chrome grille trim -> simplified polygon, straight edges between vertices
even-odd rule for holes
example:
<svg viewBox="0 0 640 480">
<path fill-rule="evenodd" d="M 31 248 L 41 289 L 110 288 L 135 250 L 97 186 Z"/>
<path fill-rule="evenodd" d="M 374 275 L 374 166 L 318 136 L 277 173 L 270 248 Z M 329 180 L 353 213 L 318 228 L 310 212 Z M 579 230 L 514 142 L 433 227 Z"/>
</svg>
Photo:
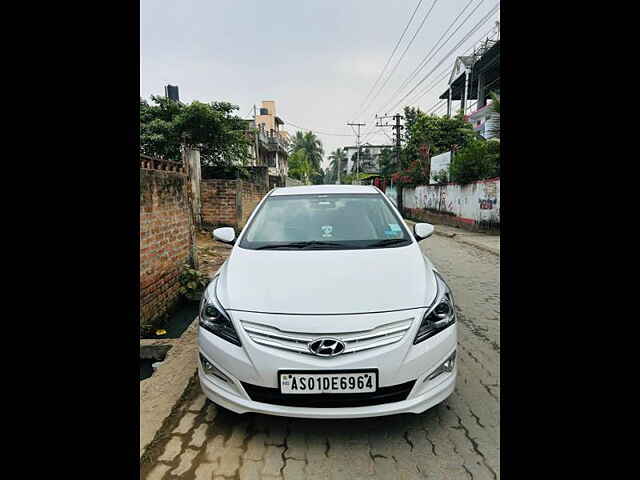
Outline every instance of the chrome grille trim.
<svg viewBox="0 0 640 480">
<path fill-rule="evenodd" d="M 257 344 L 303 354 L 313 355 L 306 345 L 310 342 L 320 337 L 329 337 L 338 339 L 345 343 L 346 348 L 342 355 L 382 347 L 398 342 L 403 339 L 414 319 L 410 318 L 381 325 L 372 329 L 338 333 L 332 332 L 321 333 L 293 332 L 266 325 L 248 321 L 241 321 L 241 325 L 249 337 Z"/>
</svg>

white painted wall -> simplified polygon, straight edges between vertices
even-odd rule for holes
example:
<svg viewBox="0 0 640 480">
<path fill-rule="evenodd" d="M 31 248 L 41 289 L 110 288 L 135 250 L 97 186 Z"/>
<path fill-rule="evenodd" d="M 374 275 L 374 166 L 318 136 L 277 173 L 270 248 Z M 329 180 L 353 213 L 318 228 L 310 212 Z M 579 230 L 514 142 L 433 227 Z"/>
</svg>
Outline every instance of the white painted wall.
<svg viewBox="0 0 640 480">
<path fill-rule="evenodd" d="M 391 185 L 386 188 L 385 193 L 387 197 L 391 200 L 396 207 L 398 206 L 397 197 L 397 191 L 395 185 Z"/>
<path fill-rule="evenodd" d="M 403 189 L 403 200 L 404 208 L 432 209 L 441 212 L 449 212 L 466 221 L 482 222 L 483 221 L 500 222 L 500 178 L 481 181 L 466 185 L 453 184 L 422 186 Z"/>
</svg>

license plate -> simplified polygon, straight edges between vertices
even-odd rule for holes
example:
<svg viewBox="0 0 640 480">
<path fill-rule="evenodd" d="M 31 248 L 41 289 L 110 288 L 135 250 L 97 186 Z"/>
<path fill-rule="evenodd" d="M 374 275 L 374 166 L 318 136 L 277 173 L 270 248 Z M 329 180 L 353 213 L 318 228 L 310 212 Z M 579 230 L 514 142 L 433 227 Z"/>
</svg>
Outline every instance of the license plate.
<svg viewBox="0 0 640 480">
<path fill-rule="evenodd" d="M 324 372 L 320 373 L 312 372 L 279 372 L 279 378 L 280 390 L 282 394 L 309 394 L 332 393 L 362 393 L 375 392 L 377 388 L 377 371 L 371 370 L 369 371 L 346 371 Z"/>
</svg>

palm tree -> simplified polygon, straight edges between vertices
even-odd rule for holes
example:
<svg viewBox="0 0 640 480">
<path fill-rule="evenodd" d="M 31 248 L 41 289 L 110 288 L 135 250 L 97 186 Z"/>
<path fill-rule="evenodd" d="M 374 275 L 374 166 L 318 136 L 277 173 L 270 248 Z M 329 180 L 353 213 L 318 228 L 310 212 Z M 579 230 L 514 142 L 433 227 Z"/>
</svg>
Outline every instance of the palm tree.
<svg viewBox="0 0 640 480">
<path fill-rule="evenodd" d="M 329 158 L 331 161 L 330 166 L 330 170 L 328 170 L 332 172 L 332 179 L 338 179 L 338 171 L 342 172 L 342 168 L 347 158 L 346 154 L 340 147 L 330 154 Z"/>
<path fill-rule="evenodd" d="M 307 157 L 315 171 L 320 171 L 324 152 L 321 141 L 316 136 L 313 132 L 309 131 L 303 133 L 299 130 L 294 137 L 290 145 L 290 152 L 292 154 L 301 149 L 305 151 Z"/>
<path fill-rule="evenodd" d="M 292 177 L 301 180 L 306 185 L 310 184 L 310 177 L 316 172 L 310 162 L 306 153 L 303 149 L 297 149 L 289 158 L 289 172 Z"/>
</svg>

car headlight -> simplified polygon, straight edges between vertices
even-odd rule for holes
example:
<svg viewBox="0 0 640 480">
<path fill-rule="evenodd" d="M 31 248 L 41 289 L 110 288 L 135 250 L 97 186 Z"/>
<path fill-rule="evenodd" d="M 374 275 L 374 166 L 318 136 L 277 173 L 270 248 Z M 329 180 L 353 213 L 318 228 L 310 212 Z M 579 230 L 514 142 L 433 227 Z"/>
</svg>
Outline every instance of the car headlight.
<svg viewBox="0 0 640 480">
<path fill-rule="evenodd" d="M 213 292 L 211 297 L 208 296 L 209 286 L 205 291 L 202 298 L 199 311 L 199 325 L 206 330 L 238 346 L 241 346 L 241 342 L 234 328 L 229 316 L 220 303 L 215 293 L 217 284 L 217 276 L 210 285 Z"/>
<path fill-rule="evenodd" d="M 425 314 L 423 318 L 415 339 L 413 344 L 417 344 L 429 338 L 456 322 L 455 308 L 451 291 L 444 280 L 438 273 L 434 271 L 437 287 L 437 293 L 434 301 Z"/>
</svg>

